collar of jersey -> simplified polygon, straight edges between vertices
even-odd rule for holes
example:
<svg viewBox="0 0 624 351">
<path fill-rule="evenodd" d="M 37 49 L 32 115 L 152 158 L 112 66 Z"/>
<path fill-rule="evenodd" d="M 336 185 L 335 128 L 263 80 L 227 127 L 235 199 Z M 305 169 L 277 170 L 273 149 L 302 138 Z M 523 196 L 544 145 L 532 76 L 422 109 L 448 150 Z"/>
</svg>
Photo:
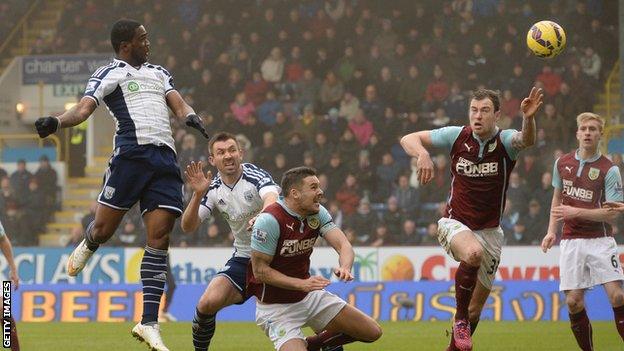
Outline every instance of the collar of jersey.
<svg viewBox="0 0 624 351">
<path fill-rule="evenodd" d="M 291 210 L 286 204 L 283 196 L 279 196 L 278 200 L 277 201 L 286 211 L 288 213 L 292 216 L 300 220 L 306 219 L 303 217 Z"/>
<path fill-rule="evenodd" d="M 484 141 L 482 141 L 480 137 L 477 135 L 476 135 L 474 131 L 472 131 L 472 135 L 478 142 L 481 146 L 482 146 L 494 138 L 497 134 L 499 130 L 499 127 L 495 127 L 495 133 L 488 139 Z"/>
<path fill-rule="evenodd" d="M 601 156 L 601 153 L 598 149 L 596 154 L 588 159 L 584 160 L 581 159 L 579 155 L 579 150 L 578 148 L 575 152 L 575 159 L 583 163 L 589 163 L 597 161 Z"/>
<path fill-rule="evenodd" d="M 115 62 L 121 62 L 125 64 L 129 67 L 131 67 L 137 70 L 139 70 L 145 63 L 139 66 L 139 68 L 136 67 L 131 65 L 127 62 L 118 58 L 115 57 L 113 60 Z"/>
</svg>

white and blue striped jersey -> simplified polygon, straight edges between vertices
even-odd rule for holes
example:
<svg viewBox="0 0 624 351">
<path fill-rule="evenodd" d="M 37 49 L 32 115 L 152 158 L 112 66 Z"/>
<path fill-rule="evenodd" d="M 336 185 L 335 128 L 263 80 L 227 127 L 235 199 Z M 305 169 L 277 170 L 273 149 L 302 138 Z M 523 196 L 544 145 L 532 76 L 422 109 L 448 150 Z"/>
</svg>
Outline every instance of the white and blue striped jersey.
<svg viewBox="0 0 624 351">
<path fill-rule="evenodd" d="M 199 216 L 202 221 L 206 218 L 216 209 L 221 213 L 228 223 L 233 233 L 235 253 L 235 257 L 251 257 L 251 232 L 247 231 L 248 222 L 262 211 L 265 196 L 269 193 L 279 194 L 281 189 L 273 180 L 270 174 L 264 170 L 250 163 L 242 163 L 243 173 L 234 186 L 230 187 L 223 182 L 219 173 L 213 180 L 199 207 Z"/>
<path fill-rule="evenodd" d="M 166 94 L 174 90 L 173 79 L 170 73 L 162 67 L 148 63 L 143 63 L 138 69 L 119 59 L 114 59 L 111 63 L 96 70 L 90 78 L 86 87 L 84 96 L 93 99 L 98 106 L 104 102 L 110 113 L 116 119 L 116 134 L 114 140 L 114 148 L 125 145 L 139 145 L 152 144 L 160 146 L 166 145 L 175 151 L 174 141 L 169 120 L 169 112 L 166 100 Z"/>
<path fill-rule="evenodd" d="M 4 236 L 5 234 L 6 236 L 6 233 L 4 228 L 1 222 L 0 223 L 0 237 Z"/>
</svg>

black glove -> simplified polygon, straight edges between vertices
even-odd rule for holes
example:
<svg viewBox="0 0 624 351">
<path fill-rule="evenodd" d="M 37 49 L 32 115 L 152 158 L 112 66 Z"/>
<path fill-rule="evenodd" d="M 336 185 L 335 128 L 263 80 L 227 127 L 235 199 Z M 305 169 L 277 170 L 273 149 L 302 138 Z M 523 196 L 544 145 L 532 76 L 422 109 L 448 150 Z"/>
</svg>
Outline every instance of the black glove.
<svg viewBox="0 0 624 351">
<path fill-rule="evenodd" d="M 185 123 L 186 125 L 195 129 L 199 131 L 206 139 L 210 138 L 206 131 L 202 121 L 200 117 L 195 114 L 190 114 L 186 117 L 186 121 Z"/>
<path fill-rule="evenodd" d="M 59 118 L 49 116 L 47 117 L 38 118 L 35 123 L 35 126 L 40 137 L 40 138 L 44 138 L 54 133 L 58 130 L 59 126 Z"/>
</svg>

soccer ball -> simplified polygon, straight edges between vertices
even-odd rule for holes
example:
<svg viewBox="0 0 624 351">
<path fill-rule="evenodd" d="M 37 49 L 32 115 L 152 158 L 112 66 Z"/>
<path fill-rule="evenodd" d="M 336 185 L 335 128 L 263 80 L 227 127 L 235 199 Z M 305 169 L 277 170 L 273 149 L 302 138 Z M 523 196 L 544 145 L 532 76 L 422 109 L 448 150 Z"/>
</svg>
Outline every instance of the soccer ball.
<svg viewBox="0 0 624 351">
<path fill-rule="evenodd" d="M 527 47 L 537 56 L 543 58 L 553 58 L 562 52 L 566 45 L 566 35 L 562 27 L 558 24 L 552 21 L 545 20 L 536 23 L 530 28 L 527 34 Z"/>
</svg>

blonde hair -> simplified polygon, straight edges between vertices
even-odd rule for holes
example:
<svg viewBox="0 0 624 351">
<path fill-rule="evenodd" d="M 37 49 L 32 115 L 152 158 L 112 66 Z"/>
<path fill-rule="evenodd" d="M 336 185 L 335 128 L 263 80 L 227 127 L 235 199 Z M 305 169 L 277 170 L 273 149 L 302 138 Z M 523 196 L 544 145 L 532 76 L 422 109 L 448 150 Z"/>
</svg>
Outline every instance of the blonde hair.
<svg viewBox="0 0 624 351">
<path fill-rule="evenodd" d="M 598 122 L 599 124 L 599 131 L 603 131 L 605 124 L 605 120 L 599 115 L 594 113 L 588 112 L 584 112 L 580 114 L 579 114 L 576 119 L 577 123 L 577 127 L 579 127 L 582 123 L 590 120 L 594 120 Z"/>
</svg>

